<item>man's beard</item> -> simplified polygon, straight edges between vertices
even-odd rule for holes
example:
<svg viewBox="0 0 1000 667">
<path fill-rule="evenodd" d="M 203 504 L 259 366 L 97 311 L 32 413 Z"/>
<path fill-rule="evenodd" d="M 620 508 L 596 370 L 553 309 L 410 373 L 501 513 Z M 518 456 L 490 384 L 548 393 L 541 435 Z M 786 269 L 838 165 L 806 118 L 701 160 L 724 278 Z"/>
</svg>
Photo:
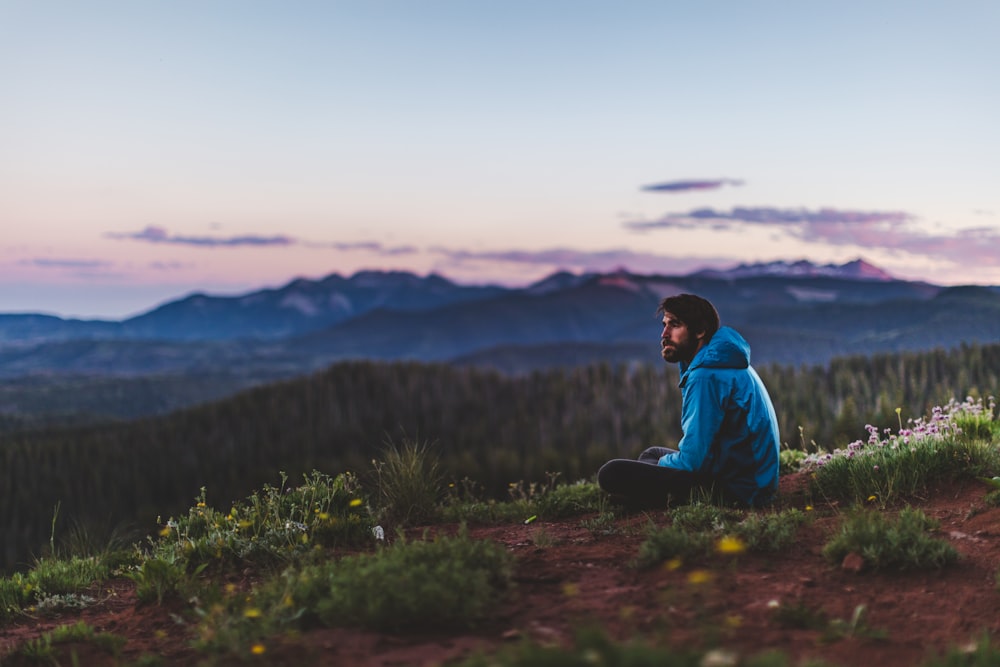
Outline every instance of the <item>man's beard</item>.
<svg viewBox="0 0 1000 667">
<path fill-rule="evenodd" d="M 661 340 L 661 355 L 666 362 L 671 363 L 676 363 L 682 361 L 689 361 L 693 358 L 696 347 L 691 341 L 679 344 L 671 343 L 669 348 L 664 346 Z"/>
</svg>

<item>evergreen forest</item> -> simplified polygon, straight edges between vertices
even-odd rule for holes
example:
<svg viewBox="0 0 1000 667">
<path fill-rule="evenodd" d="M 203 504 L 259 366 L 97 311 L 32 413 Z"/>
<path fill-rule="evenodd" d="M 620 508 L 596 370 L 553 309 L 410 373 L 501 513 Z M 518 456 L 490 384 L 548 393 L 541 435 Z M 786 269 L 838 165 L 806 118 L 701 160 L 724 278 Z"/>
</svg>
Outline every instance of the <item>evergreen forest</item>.
<svg viewBox="0 0 1000 667">
<path fill-rule="evenodd" d="M 675 365 L 596 365 L 511 376 L 488 370 L 437 364 L 354 361 L 339 363 L 313 375 L 253 388 L 231 397 L 158 417 L 73 427 L 17 429 L 11 421 L 0 445 L 0 521 L 4 536 L 0 549 L 0 571 L 22 570 L 68 535 L 104 541 L 112 534 L 148 535 L 162 512 L 182 512 L 204 487 L 213 505 L 229 503 L 266 484 L 276 484 L 282 471 L 294 482 L 314 469 L 331 474 L 350 471 L 372 484 L 379 454 L 388 444 L 404 439 L 425 443 L 439 454 L 449 480 L 473 479 L 484 494 L 502 498 L 511 483 L 541 481 L 556 473 L 565 481 L 589 479 L 608 458 L 634 456 L 646 446 L 675 444 L 680 437 L 680 396 Z M 989 396 L 1000 384 L 1000 345 L 967 345 L 951 350 L 840 358 L 825 366 L 766 366 L 757 369 L 772 395 L 786 448 L 831 449 L 867 436 L 865 426 L 894 427 L 954 398 Z"/>
</svg>

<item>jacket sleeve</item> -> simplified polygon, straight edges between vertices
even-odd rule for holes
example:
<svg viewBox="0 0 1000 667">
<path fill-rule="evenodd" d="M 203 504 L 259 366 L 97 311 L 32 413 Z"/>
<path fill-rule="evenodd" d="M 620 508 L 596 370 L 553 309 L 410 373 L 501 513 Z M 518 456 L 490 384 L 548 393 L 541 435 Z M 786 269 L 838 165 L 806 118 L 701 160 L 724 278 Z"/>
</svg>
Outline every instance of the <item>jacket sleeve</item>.
<svg viewBox="0 0 1000 667">
<path fill-rule="evenodd" d="M 709 459 L 712 444 L 718 435 L 724 420 L 725 413 L 724 398 L 721 385 L 710 373 L 694 371 L 688 376 L 682 402 L 681 426 L 683 434 L 676 453 L 667 454 L 660 458 L 659 465 L 685 471 L 700 472 L 712 463 Z"/>
</svg>

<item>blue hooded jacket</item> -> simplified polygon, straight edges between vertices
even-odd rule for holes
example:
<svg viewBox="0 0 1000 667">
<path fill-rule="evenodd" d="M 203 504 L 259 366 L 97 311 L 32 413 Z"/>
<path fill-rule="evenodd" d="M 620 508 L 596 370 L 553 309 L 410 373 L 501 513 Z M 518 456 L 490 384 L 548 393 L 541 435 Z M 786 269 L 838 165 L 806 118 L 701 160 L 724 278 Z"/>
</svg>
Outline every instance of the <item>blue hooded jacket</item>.
<svg viewBox="0 0 1000 667">
<path fill-rule="evenodd" d="M 676 453 L 667 454 L 659 460 L 659 465 L 695 473 L 705 484 L 713 484 L 729 498 L 757 507 L 771 502 L 778 488 L 779 454 L 780 443 L 776 415 L 770 398 L 760 378 L 750 365 L 750 346 L 739 333 L 728 327 L 721 327 L 688 364 L 679 364 L 682 399 L 681 423 L 683 434 Z"/>
</svg>

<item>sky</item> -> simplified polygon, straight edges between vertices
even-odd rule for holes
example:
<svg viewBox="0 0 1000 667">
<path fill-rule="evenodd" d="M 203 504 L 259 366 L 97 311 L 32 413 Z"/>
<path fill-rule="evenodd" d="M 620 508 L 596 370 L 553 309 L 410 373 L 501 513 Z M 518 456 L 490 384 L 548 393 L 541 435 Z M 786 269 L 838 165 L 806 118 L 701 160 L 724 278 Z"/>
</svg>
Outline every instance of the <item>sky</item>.
<svg viewBox="0 0 1000 667">
<path fill-rule="evenodd" d="M 681 274 L 704 268 L 780 260 L 841 264 L 861 257 L 900 278 L 943 284 L 1000 284 L 1000 39 L 1000 3 L 990 0 L 711 0 L 354 0 L 119 0 L 0 0 L 0 312 L 40 312 L 69 317 L 120 319 L 190 293 L 238 294 L 308 278 L 374 269 L 437 273 L 462 284 L 526 285 L 557 270 Z"/>
</svg>

